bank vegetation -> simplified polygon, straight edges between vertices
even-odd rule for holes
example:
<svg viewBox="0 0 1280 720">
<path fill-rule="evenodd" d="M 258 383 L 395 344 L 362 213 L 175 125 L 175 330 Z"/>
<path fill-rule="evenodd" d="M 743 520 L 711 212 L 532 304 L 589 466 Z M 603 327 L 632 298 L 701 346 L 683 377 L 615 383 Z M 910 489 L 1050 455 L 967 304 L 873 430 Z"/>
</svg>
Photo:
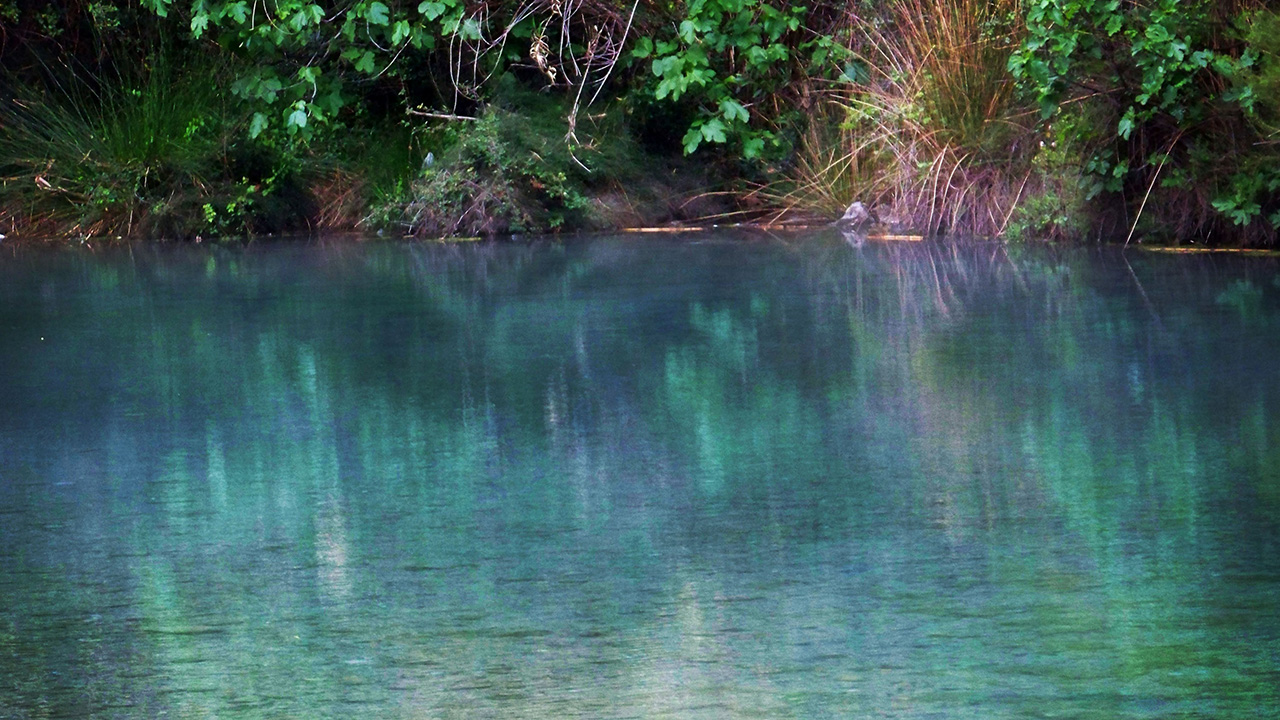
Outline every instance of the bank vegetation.
<svg viewBox="0 0 1280 720">
<path fill-rule="evenodd" d="M 775 0 L 91 0 L 0 0 L 0 233 L 13 238 L 200 238 L 353 228 L 424 237 L 585 230 L 684 222 L 821 222 L 835 219 L 853 200 L 864 203 L 882 226 L 919 233 L 1036 239 L 1272 246 L 1280 223 L 1280 7 L 1260 0 L 856 0 L 798 5 Z"/>
</svg>

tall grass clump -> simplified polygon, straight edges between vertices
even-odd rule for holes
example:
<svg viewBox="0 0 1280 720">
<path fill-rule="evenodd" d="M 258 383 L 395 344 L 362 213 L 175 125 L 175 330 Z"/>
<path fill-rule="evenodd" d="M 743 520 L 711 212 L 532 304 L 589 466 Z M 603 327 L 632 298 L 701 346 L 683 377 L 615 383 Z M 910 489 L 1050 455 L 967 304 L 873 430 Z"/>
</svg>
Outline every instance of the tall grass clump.
<svg viewBox="0 0 1280 720">
<path fill-rule="evenodd" d="M 181 71 L 161 55 L 104 75 L 62 67 L 46 67 L 39 80 L 12 81 L 14 93 L 0 100 L 0 225 L 25 236 L 95 237 L 188 236 L 201 233 L 242 233 L 270 192 L 271 172 L 255 172 L 255 162 L 233 147 L 236 116 L 218 82 L 219 69 L 190 63 Z"/>
<path fill-rule="evenodd" d="M 842 81 L 821 89 L 825 105 L 802 139 L 799 156 L 786 183 L 776 186 L 785 205 L 837 213 L 855 199 L 872 207 L 882 220 L 931 233 L 998 235 L 1003 231 L 1028 179 L 1029 159 L 1034 155 L 1037 138 L 1030 125 L 1033 118 L 1019 100 L 1006 66 L 1018 40 L 1019 0 L 892 0 L 875 16 L 851 15 L 846 38 L 852 57 Z"/>
</svg>

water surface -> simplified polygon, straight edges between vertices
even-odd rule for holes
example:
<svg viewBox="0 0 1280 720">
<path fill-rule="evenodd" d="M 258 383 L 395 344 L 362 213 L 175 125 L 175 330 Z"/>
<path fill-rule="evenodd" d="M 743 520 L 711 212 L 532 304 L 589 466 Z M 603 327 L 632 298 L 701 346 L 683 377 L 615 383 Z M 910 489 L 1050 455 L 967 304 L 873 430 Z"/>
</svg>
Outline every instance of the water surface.
<svg viewBox="0 0 1280 720">
<path fill-rule="evenodd" d="M 1271 258 L 1160 257 L 1131 251 L 942 243 L 850 244 L 824 236 L 613 237 L 518 244 L 333 244 L 134 248 L 110 252 L 6 250 L 0 273 L 0 718 L 749 718 L 1254 718 L 1280 714 L 1280 264 Z"/>
</svg>

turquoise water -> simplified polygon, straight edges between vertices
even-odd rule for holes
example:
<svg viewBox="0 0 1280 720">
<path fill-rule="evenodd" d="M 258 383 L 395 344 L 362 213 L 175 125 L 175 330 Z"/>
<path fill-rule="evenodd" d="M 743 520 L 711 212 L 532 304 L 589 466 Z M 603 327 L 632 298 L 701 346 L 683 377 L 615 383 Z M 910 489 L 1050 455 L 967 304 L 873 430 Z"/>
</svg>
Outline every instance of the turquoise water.
<svg viewBox="0 0 1280 720">
<path fill-rule="evenodd" d="M 0 280 L 0 718 L 183 718 L 1251 718 L 1280 716 L 1280 266 L 1275 259 L 949 243 L 850 244 L 823 235 L 600 238 L 515 244 L 321 244 L 4 252 Z"/>
</svg>

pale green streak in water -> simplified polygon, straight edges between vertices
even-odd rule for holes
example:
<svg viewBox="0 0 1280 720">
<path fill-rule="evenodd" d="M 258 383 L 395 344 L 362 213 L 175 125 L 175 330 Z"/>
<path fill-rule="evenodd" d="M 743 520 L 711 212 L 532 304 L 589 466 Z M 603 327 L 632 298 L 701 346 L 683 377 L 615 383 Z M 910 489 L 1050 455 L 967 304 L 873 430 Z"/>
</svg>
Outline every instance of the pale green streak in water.
<svg viewBox="0 0 1280 720">
<path fill-rule="evenodd" d="M 704 237 L 697 243 L 628 238 L 527 245 L 347 245 L 140 249 L 109 253 L 22 251 L 0 263 L 0 717 L 415 718 L 617 717 L 1248 718 L 1280 715 L 1280 296 L 1276 261 L 933 243 L 849 247 L 835 237 L 778 240 Z"/>
</svg>

